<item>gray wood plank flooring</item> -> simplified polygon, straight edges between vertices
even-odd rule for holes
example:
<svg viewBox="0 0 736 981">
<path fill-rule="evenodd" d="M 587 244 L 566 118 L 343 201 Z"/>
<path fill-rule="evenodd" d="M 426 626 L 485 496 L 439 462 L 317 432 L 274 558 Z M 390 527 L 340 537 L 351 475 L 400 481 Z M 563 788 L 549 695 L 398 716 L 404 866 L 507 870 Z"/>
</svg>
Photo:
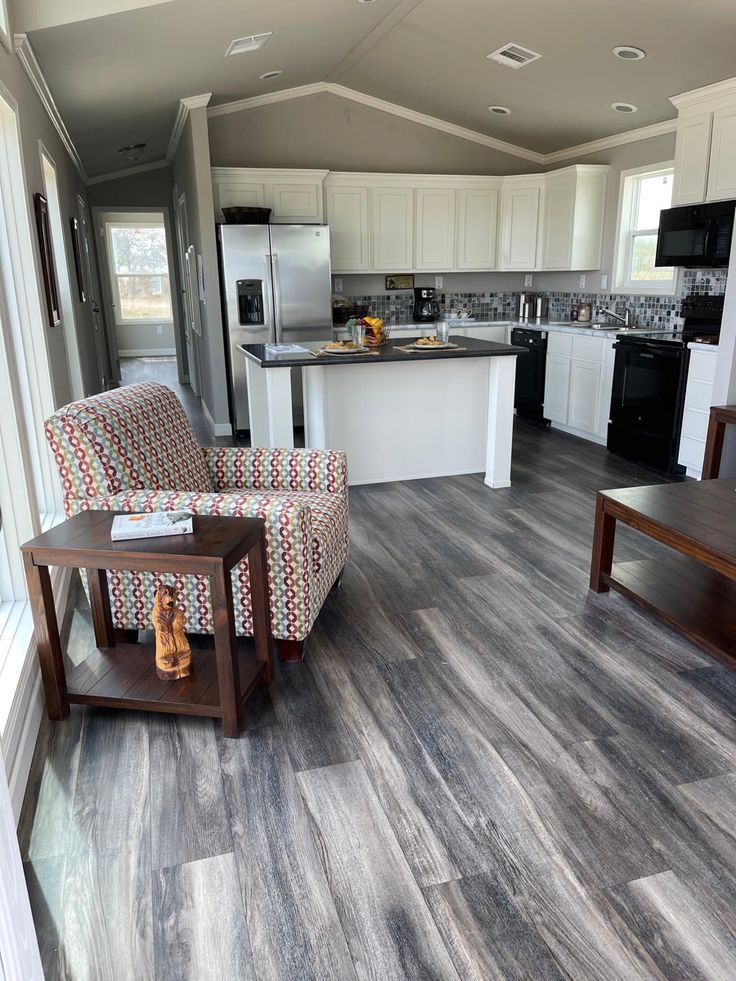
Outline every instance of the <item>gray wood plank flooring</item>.
<svg viewBox="0 0 736 981">
<path fill-rule="evenodd" d="M 617 595 L 591 595 L 587 585 L 595 489 L 659 482 L 660 477 L 578 440 L 519 421 L 515 435 L 512 488 L 491 492 L 477 475 L 355 488 L 351 492 L 351 557 L 342 589 L 328 597 L 300 665 L 279 667 L 271 691 L 259 690 L 248 706 L 248 730 L 240 740 L 226 740 L 213 720 L 77 709 L 65 723 L 43 722 L 18 833 L 47 977 L 78 981 L 251 979 L 274 981 L 377 979 L 726 979 L 736 971 L 736 832 L 736 675 Z M 94 646 L 86 600 L 78 593 L 65 623 L 70 659 L 78 664 Z M 664 548 L 620 528 L 615 553 L 623 559 L 662 554 Z"/>
</svg>

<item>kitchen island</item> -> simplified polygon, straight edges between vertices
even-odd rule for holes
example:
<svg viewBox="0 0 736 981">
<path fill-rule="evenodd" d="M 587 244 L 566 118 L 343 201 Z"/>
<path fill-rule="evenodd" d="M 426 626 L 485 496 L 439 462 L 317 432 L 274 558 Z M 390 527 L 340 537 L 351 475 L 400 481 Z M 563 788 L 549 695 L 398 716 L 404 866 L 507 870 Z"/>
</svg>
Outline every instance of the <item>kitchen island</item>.
<svg viewBox="0 0 736 981">
<path fill-rule="evenodd" d="M 404 351 L 410 339 L 393 340 L 368 355 L 316 355 L 322 342 L 304 342 L 304 351 L 293 353 L 275 352 L 266 345 L 241 345 L 239 349 L 245 359 L 252 446 L 293 447 L 292 369 L 301 368 L 304 394 L 305 440 L 306 448 L 346 450 L 350 485 L 485 472 L 485 483 L 492 488 L 510 487 L 511 456 L 516 358 L 527 351 L 511 345 L 462 336 L 450 338 L 458 347 L 431 351 Z"/>
</svg>

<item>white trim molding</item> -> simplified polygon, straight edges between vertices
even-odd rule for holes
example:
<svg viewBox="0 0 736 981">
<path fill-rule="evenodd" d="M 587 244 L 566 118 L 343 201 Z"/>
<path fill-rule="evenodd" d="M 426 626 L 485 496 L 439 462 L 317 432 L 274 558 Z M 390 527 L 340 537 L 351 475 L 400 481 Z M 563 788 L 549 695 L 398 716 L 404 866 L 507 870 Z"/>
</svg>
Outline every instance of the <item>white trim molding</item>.
<svg viewBox="0 0 736 981">
<path fill-rule="evenodd" d="M 325 93 L 335 95 L 477 144 L 544 166 L 614 147 L 675 132 L 677 119 L 671 119 L 548 153 L 542 153 L 504 141 L 433 116 L 428 115 L 403 106 L 380 99 L 336 83 L 328 82 L 317 82 L 208 107 L 208 117 L 215 117 Z"/>
<path fill-rule="evenodd" d="M 119 358 L 160 357 L 165 357 L 167 358 L 174 357 L 177 353 L 175 348 L 157 348 L 145 349 L 142 348 L 138 349 L 119 349 L 118 354 Z M 169 325 L 173 328 L 173 321 L 168 321 Z"/>
<path fill-rule="evenodd" d="M 170 138 L 167 146 L 165 159 L 169 164 L 173 161 L 183 129 L 190 111 L 195 108 L 207 107 L 212 97 L 212 93 L 205 93 L 200 95 L 188 97 L 180 99 L 176 117 Z"/>
<path fill-rule="evenodd" d="M 670 97 L 670 102 L 679 110 L 705 104 L 711 104 L 722 97 L 733 98 L 736 93 L 736 78 L 728 78 L 712 84 Z"/>
<path fill-rule="evenodd" d="M 150 162 L 90 177 L 87 181 L 87 186 L 93 185 L 123 178 L 129 176 L 170 166 L 170 161 L 166 159 L 159 160 Z"/>
<path fill-rule="evenodd" d="M 14 44 L 16 53 L 50 119 L 58 133 L 83 182 L 87 183 L 88 178 L 80 156 L 60 114 L 52 93 L 44 76 L 27 35 L 23 34 L 14 34 Z"/>
<path fill-rule="evenodd" d="M 205 419 L 214 437 L 226 437 L 232 435 L 232 427 L 230 423 L 216 423 L 213 418 L 203 398 L 201 398 L 201 405 Z"/>
</svg>

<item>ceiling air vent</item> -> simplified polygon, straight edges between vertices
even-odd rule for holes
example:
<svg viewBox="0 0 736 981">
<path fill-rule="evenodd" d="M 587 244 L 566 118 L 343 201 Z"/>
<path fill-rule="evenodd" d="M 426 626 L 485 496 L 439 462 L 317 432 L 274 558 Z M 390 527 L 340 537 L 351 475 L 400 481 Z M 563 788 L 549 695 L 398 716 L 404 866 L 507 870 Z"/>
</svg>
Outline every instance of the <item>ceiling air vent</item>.
<svg viewBox="0 0 736 981">
<path fill-rule="evenodd" d="M 268 39 L 272 36 L 272 32 L 265 33 L 236 39 L 232 41 L 225 52 L 225 56 L 235 55 L 250 52 L 258 49 L 264 45 Z"/>
<path fill-rule="evenodd" d="M 536 60 L 540 59 L 542 55 L 513 42 L 510 42 L 493 52 L 487 55 L 487 58 L 494 60 L 508 67 L 518 69 Z"/>
</svg>

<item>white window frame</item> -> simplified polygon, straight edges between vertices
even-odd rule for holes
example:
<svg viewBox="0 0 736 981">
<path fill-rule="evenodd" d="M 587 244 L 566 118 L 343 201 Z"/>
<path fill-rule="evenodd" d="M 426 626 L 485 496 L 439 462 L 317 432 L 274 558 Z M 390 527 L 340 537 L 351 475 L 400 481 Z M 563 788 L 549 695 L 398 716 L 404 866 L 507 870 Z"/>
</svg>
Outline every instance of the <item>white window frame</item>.
<svg viewBox="0 0 736 981">
<path fill-rule="evenodd" d="M 0 0 L 0 43 L 8 52 L 12 54 L 11 31 L 8 4 L 7 0 Z"/>
<path fill-rule="evenodd" d="M 105 215 L 104 228 L 107 262 L 115 325 L 119 327 L 129 326 L 164 325 L 173 325 L 174 285 L 171 281 L 171 257 L 168 252 L 169 244 L 166 224 L 163 212 L 157 220 L 150 214 L 115 216 Z M 111 227 L 161 227 L 164 231 L 167 254 L 167 272 L 159 275 L 168 278 L 171 316 L 163 318 L 122 318 L 119 314 L 121 307 L 118 283 L 119 274 L 116 273 Z M 139 274 L 153 276 L 158 274 Z M 128 274 L 133 276 L 138 274 Z"/>
<path fill-rule="evenodd" d="M 652 164 L 621 171 L 619 193 L 613 268 L 613 293 L 669 296 L 678 293 L 680 270 L 675 267 L 671 279 L 665 280 L 633 281 L 628 278 L 633 240 L 636 235 L 656 234 L 658 229 L 635 229 L 639 196 L 638 191 L 641 181 L 650 177 L 668 174 L 674 175 L 674 161 L 669 161 L 658 164 Z"/>
</svg>

